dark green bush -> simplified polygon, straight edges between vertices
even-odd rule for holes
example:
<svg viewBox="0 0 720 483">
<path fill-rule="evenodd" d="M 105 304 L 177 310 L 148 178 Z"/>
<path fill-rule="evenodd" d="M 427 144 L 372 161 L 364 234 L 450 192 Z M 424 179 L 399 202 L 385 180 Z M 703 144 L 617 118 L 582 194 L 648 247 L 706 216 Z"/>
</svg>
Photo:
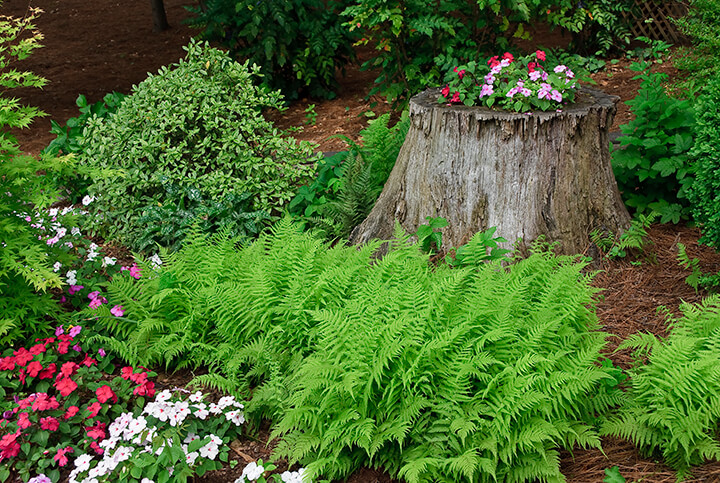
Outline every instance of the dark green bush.
<svg viewBox="0 0 720 483">
<path fill-rule="evenodd" d="M 636 366 L 629 371 L 630 383 L 626 401 L 617 415 L 610 418 L 603 424 L 601 432 L 631 440 L 647 455 L 661 455 L 670 466 L 677 470 L 679 480 L 689 476 L 691 466 L 700 464 L 709 459 L 720 460 L 720 444 L 717 429 L 720 424 L 720 374 L 718 363 L 720 351 L 720 298 L 715 296 L 696 306 L 687 304 L 682 307 L 683 317 L 678 320 L 670 319 L 670 336 L 663 340 L 646 333 L 635 334 L 619 347 L 636 349 Z"/>
<path fill-rule="evenodd" d="M 292 197 L 297 185 L 309 181 L 319 155 L 314 155 L 312 145 L 287 138 L 262 116 L 263 108 L 280 108 L 281 96 L 276 92 L 267 92 L 252 85 L 258 71 L 237 63 L 224 53 L 205 44 L 192 42 L 187 48 L 187 57 L 175 65 L 163 68 L 134 88 L 132 94 L 125 99 L 114 116 L 106 119 L 95 117 L 90 120 L 81 144 L 81 158 L 88 166 L 120 168 L 124 173 L 114 179 L 94 180 L 88 191 L 98 198 L 94 205 L 101 215 L 96 223 L 105 235 L 118 238 L 131 247 L 144 229 L 137 220 L 149 204 L 177 206 L 179 201 L 162 187 L 168 183 L 179 189 L 172 193 L 179 194 L 186 188 L 198 189 L 208 198 L 219 199 L 230 193 L 252 195 L 248 210 L 263 210 L 276 216 Z"/>
<path fill-rule="evenodd" d="M 337 89 L 336 70 L 341 69 L 354 58 L 353 37 L 342 25 L 340 14 L 346 1 L 314 0 L 286 0 L 281 2 L 264 0 L 206 0 L 197 8 L 189 9 L 197 15 L 191 22 L 194 26 L 203 28 L 203 38 L 219 43 L 228 48 L 232 56 L 259 65 L 265 81 L 272 89 L 280 89 L 287 99 L 296 99 L 302 94 L 332 98 Z"/>
<path fill-rule="evenodd" d="M 694 111 L 690 101 L 669 97 L 663 84 L 669 77 L 665 74 L 649 72 L 649 64 L 634 64 L 635 69 L 643 72 L 635 78 L 643 79 L 636 97 L 627 102 L 636 118 L 621 127 L 620 148 L 612 152 L 612 164 L 616 179 L 626 205 L 637 213 L 648 213 L 654 211 L 660 214 L 662 223 L 670 221 L 675 223 L 689 215 L 689 204 L 687 200 L 687 190 L 691 183 L 694 166 L 688 159 L 688 154 L 693 145 L 693 135 L 695 120 Z"/>
<path fill-rule="evenodd" d="M 364 463 L 379 466 L 408 481 L 511 481 L 560 480 L 558 448 L 600 446 L 593 425 L 597 416 L 619 400 L 614 377 L 598 358 L 606 340 L 592 309 L 595 290 L 589 284 L 591 277 L 582 273 L 586 265 L 540 251 L 505 268 L 499 263 L 481 264 L 466 258 L 467 268 L 431 267 L 426 256 L 401 233 L 381 260 L 372 257 L 380 242 L 362 247 L 330 246 L 285 220 L 250 246 L 236 250 L 234 240 L 193 236 L 155 272 L 148 267 L 139 281 L 120 276 L 109 284 L 108 303 L 92 314 L 119 338 L 102 341 L 132 364 L 165 364 L 171 367 L 209 367 L 209 373 L 196 381 L 233 391 L 255 386 L 247 411 L 256 417 L 268 416 L 278 421 L 275 433 L 283 439 L 277 447 L 278 455 L 305 462 L 315 474 L 338 479 Z M 111 318 L 108 307 L 120 303 L 126 311 L 124 318 Z M 475 246 L 467 252 L 484 253 L 489 246 Z M 489 237 L 475 237 L 471 243 L 479 244 Z"/>
<path fill-rule="evenodd" d="M 694 219 L 700 224 L 703 235 L 700 241 L 720 250 L 720 148 L 718 144 L 720 140 L 720 75 L 715 75 L 707 84 L 702 93 L 696 102 L 697 125 L 695 131 L 695 144 L 690 154 L 691 159 L 695 168 L 695 179 L 687 196 L 692 204 L 692 211 Z"/>
</svg>

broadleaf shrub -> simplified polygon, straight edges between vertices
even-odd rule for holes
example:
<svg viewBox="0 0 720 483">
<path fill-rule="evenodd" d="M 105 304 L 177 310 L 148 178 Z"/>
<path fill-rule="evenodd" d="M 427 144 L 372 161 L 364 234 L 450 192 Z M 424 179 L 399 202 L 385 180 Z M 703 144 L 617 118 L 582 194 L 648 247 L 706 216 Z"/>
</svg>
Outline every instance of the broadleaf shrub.
<svg viewBox="0 0 720 483">
<path fill-rule="evenodd" d="M 558 448 L 600 446 L 594 427 L 596 417 L 620 400 L 612 371 L 600 364 L 599 355 L 606 342 L 592 307 L 596 290 L 589 285 L 592 276 L 582 274 L 585 264 L 542 251 L 504 267 L 498 262 L 487 264 L 466 259 L 467 267 L 430 266 L 429 259 L 400 231 L 390 243 L 389 253 L 379 260 L 373 257 L 381 241 L 358 248 L 329 244 L 285 219 L 249 246 L 236 249 L 234 240 L 220 236 L 190 236 L 179 252 L 169 255 L 157 271 L 144 267 L 142 279 L 116 278 L 107 286 L 109 303 L 90 313 L 119 339 L 97 338 L 129 362 L 177 367 L 208 367 L 208 373 L 195 381 L 233 392 L 254 388 L 246 409 L 252 418 L 269 417 L 277 422 L 275 434 L 281 437 L 276 454 L 309 464 L 308 472 L 331 478 L 344 477 L 361 464 L 373 464 L 409 481 L 533 481 L 537 478 L 560 480 Z M 124 306 L 125 317 L 112 317 L 107 308 L 115 303 Z"/>
<path fill-rule="evenodd" d="M 354 59 L 355 55 L 352 45 L 354 36 L 342 25 L 343 19 L 339 16 L 347 1 L 303 0 L 291 0 L 282 2 L 247 0 L 206 0 L 197 8 L 189 8 L 197 15 L 190 23 L 203 29 L 203 38 L 226 46 L 233 56 L 261 66 L 264 81 L 273 89 L 280 89 L 288 99 L 297 99 L 301 94 L 333 98 L 337 89 L 336 72 Z"/>
<path fill-rule="evenodd" d="M 670 320 L 670 335 L 664 340 L 645 332 L 629 337 L 619 348 L 636 348 L 636 366 L 629 371 L 630 385 L 624 405 L 602 425 L 601 433 L 629 439 L 645 454 L 662 456 L 678 473 L 679 480 L 689 476 L 691 467 L 709 459 L 720 460 L 720 442 L 717 431 L 720 420 L 720 372 L 718 368 L 718 354 L 720 350 L 720 298 L 715 296 L 698 305 L 685 304 L 681 307 L 683 318 Z"/>
<path fill-rule="evenodd" d="M 314 155 L 312 145 L 283 137 L 261 113 L 264 108 L 281 108 L 281 95 L 277 92 L 268 92 L 253 85 L 259 69 L 234 61 L 226 54 L 203 43 L 191 42 L 187 48 L 187 56 L 177 64 L 164 68 L 136 86 L 111 118 L 103 119 L 94 116 L 89 122 L 81 143 L 81 160 L 89 166 L 120 168 L 125 172 L 116 178 L 94 180 L 88 191 L 97 198 L 94 206 L 100 215 L 97 222 L 103 233 L 132 245 L 144 228 L 137 221 L 148 204 L 176 204 L 178 200 L 170 197 L 162 185 L 168 183 L 181 189 L 196 188 L 209 198 L 221 198 L 229 193 L 252 195 L 250 211 L 263 210 L 276 215 L 292 197 L 296 186 L 307 181 L 313 172 L 319 155 Z"/>
<path fill-rule="evenodd" d="M 693 135 L 695 120 L 694 110 L 690 101 L 671 97 L 666 93 L 663 83 L 669 77 L 665 74 L 648 72 L 649 64 L 634 64 L 634 69 L 643 72 L 636 77 L 643 80 L 636 97 L 627 102 L 636 118 L 621 127 L 620 148 L 612 152 L 612 165 L 618 185 L 626 205 L 637 213 L 659 212 L 663 223 L 670 221 L 676 223 L 689 215 L 687 191 L 692 181 L 694 166 L 688 159 L 688 154 L 693 145 Z"/>
<path fill-rule="evenodd" d="M 689 156 L 695 168 L 695 178 L 688 193 L 688 197 L 692 205 L 692 213 L 695 220 L 700 224 L 703 234 L 700 241 L 720 250 L 720 150 L 717 143 L 720 138 L 720 76 L 716 75 L 712 78 L 696 101 L 696 109 L 697 123 L 695 131 L 695 144 Z"/>
<path fill-rule="evenodd" d="M 691 80 L 703 81 L 714 75 L 720 56 L 720 6 L 715 0 L 689 0 L 688 5 L 688 12 L 686 16 L 681 18 L 676 21 L 682 33 L 692 40 L 691 47 L 682 48 L 674 59 L 672 64 L 682 71 L 689 72 Z"/>
</svg>

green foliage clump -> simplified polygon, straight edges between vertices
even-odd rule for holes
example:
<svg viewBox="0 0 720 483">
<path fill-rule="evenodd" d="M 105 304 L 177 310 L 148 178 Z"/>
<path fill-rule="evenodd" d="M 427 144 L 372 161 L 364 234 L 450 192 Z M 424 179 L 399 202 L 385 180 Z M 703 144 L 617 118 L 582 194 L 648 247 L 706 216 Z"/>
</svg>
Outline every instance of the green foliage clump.
<svg viewBox="0 0 720 483">
<path fill-rule="evenodd" d="M 700 224 L 703 235 L 699 241 L 720 250 L 720 149 L 717 144 L 720 137 L 720 75 L 715 75 L 706 86 L 702 93 L 696 101 L 697 126 L 695 130 L 696 142 L 690 154 L 695 170 L 695 178 L 688 195 L 692 208 L 693 217 Z"/>
<path fill-rule="evenodd" d="M 718 355 L 720 351 L 720 298 L 715 296 L 698 305 L 685 304 L 681 307 L 683 318 L 670 320 L 670 335 L 664 340 L 643 332 L 632 336 L 618 348 L 636 348 L 637 365 L 630 371 L 630 385 L 625 403 L 616 415 L 609 418 L 601 428 L 601 433 L 629 439 L 645 453 L 661 455 L 670 466 L 677 470 L 679 480 L 689 476 L 691 467 L 709 459 L 720 460 L 720 445 L 717 429 L 720 424 L 720 372 L 718 368 Z"/>
<path fill-rule="evenodd" d="M 311 145 L 285 138 L 261 114 L 263 108 L 280 108 L 281 96 L 276 92 L 267 92 L 252 85 L 252 80 L 257 76 L 258 68 L 236 63 L 226 54 L 205 44 L 193 42 L 186 48 L 188 56 L 177 64 L 164 68 L 138 85 L 122 103 L 114 116 L 105 119 L 94 117 L 89 122 L 81 143 L 81 158 L 88 166 L 120 168 L 124 174 L 115 178 L 94 180 L 88 191 L 97 197 L 95 207 L 101 214 L 97 221 L 106 235 L 117 238 L 131 246 L 143 230 L 137 221 L 148 204 L 176 205 L 178 200 L 169 197 L 163 185 L 169 182 L 180 189 L 196 188 L 209 198 L 216 199 L 231 193 L 252 195 L 250 211 L 264 210 L 275 215 L 290 200 L 297 185 L 307 181 L 314 171 L 316 159 Z"/>
<path fill-rule="evenodd" d="M 51 133 L 57 135 L 42 152 L 49 154 L 76 154 L 82 151 L 80 142 L 85 128 L 92 117 L 96 116 L 104 119 L 110 117 L 114 114 L 125 97 L 123 93 L 113 92 L 105 95 L 103 99 L 93 104 L 88 104 L 87 99 L 83 94 L 79 95 L 75 102 L 81 114 L 77 117 L 68 119 L 66 126 L 61 126 L 56 120 L 51 120 Z"/>
<path fill-rule="evenodd" d="M 673 63 L 678 69 L 688 72 L 693 80 L 702 81 L 714 75 L 720 58 L 720 4 L 714 0 L 690 0 L 687 15 L 676 21 L 682 33 L 692 39 L 692 46 L 679 51 Z"/>
<path fill-rule="evenodd" d="M 482 62 L 485 57 L 510 49 L 513 37 L 528 39 L 535 23 L 541 22 L 576 34 L 577 46 L 586 52 L 594 53 L 597 49 L 606 50 L 617 43 L 628 43 L 629 29 L 623 14 L 629 10 L 631 3 L 626 0 L 620 2 L 609 0 L 564 1 L 484 0 L 480 1 L 444 0 L 433 2 L 409 0 L 399 4 L 382 0 L 353 0 L 343 13 L 348 19 L 346 26 L 352 31 L 362 31 L 363 38 L 359 43 L 376 48 L 376 55 L 362 65 L 364 70 L 377 69 L 382 71 L 369 95 L 380 94 L 396 105 L 405 105 L 410 97 L 428 87 L 440 85 L 445 72 L 457 66 L 473 62 Z"/>
<path fill-rule="evenodd" d="M 281 437 L 276 454 L 306 464 L 309 471 L 332 478 L 343 478 L 363 463 L 378 466 L 407 481 L 564 481 L 558 466 L 558 447 L 600 446 L 592 423 L 597 414 L 619 401 L 617 391 L 606 392 L 602 383 L 611 376 L 598 364 L 599 353 L 606 343 L 591 309 L 594 289 L 589 286 L 589 277 L 581 275 L 583 265 L 545 253 L 537 253 L 504 269 L 497 262 L 474 268 L 451 269 L 443 265 L 431 270 L 416 248 L 401 240 L 368 274 L 368 278 L 357 285 L 357 295 L 337 309 L 320 310 L 317 350 L 309 356 L 293 377 L 288 405 L 273 434 Z"/>
<path fill-rule="evenodd" d="M 19 100 L 2 95 L 0 99 L 0 347 L 28 337 L 39 337 L 51 328 L 50 316 L 61 316 L 57 305 L 51 298 L 48 289 L 60 287 L 63 282 L 47 261 L 53 258 L 70 264 L 69 257 L 56 247 L 48 246 L 40 237 L 40 232 L 24 219 L 30 212 L 48 207 L 57 200 L 59 194 L 52 181 L 53 175 L 70 174 L 73 169 L 71 160 L 44 158 L 40 160 L 22 155 L 16 139 L 9 133 L 9 129 L 27 127 L 34 117 L 43 114 L 35 108 L 20 105 Z M 26 58 L 39 44 L 41 35 L 32 23 L 38 12 L 34 9 L 24 18 L 0 17 L 0 84 L 6 89 L 25 87 L 42 87 L 46 81 L 30 72 L 19 71 L 13 67 L 14 62 Z"/>
<path fill-rule="evenodd" d="M 331 478 L 344 477 L 361 464 L 377 465 L 408 481 L 533 481 L 538 478 L 561 481 L 558 447 L 600 446 L 593 426 L 596 416 L 620 400 L 611 371 L 600 364 L 599 355 L 606 342 L 592 309 L 594 292 L 583 264 L 542 251 L 505 268 L 498 262 L 454 268 L 444 265 L 429 267 L 428 258 L 399 231 L 382 260 L 373 257 L 381 241 L 360 247 L 331 246 L 285 219 L 249 246 L 237 250 L 234 240 L 220 236 L 190 236 L 181 250 L 169 256 L 157 271 L 142 263 L 142 278 L 118 277 L 108 285 L 108 303 L 92 314 L 118 338 L 101 341 L 134 365 L 162 363 L 170 367 L 208 367 L 208 373 L 195 381 L 234 392 L 254 387 L 247 411 L 256 417 L 268 416 L 278 422 L 274 433 L 282 438 L 276 454 L 307 463 L 311 472 Z M 124 306 L 125 317 L 113 318 L 107 308 L 115 304 Z"/>
<path fill-rule="evenodd" d="M 289 203 L 289 212 L 297 217 L 307 220 L 310 225 L 324 231 L 329 238 L 345 238 L 371 211 L 393 168 L 410 126 L 409 116 L 406 111 L 394 126 L 389 126 L 390 114 L 385 114 L 370 122 L 368 126 L 360 132 L 360 143 L 356 143 L 346 137 L 342 137 L 349 146 L 349 151 L 336 154 L 319 163 L 315 180 L 307 185 L 301 187 L 293 200 Z"/>
<path fill-rule="evenodd" d="M 612 152 L 612 164 L 616 179 L 626 205 L 638 213 L 659 212 L 663 223 L 670 221 L 676 223 L 689 215 L 687 191 L 692 181 L 694 166 L 688 159 L 688 154 L 693 145 L 695 115 L 690 101 L 672 98 L 666 93 L 663 83 L 667 78 L 666 74 L 648 72 L 648 63 L 635 64 L 633 69 L 643 71 L 636 77 L 643 80 L 636 97 L 627 102 L 636 118 L 619 128 L 623 134 L 620 138 L 621 148 Z"/>
<path fill-rule="evenodd" d="M 342 26 L 340 14 L 346 2 L 315 0 L 291 0 L 282 2 L 249 0 L 207 0 L 198 8 L 189 8 L 197 15 L 190 23 L 203 29 L 203 38 L 226 46 L 233 56 L 260 65 L 265 81 L 272 89 L 280 89 L 288 99 L 297 99 L 303 91 L 308 95 L 332 98 L 337 89 L 336 70 L 341 69 L 355 57 L 352 45 L 354 36 Z"/>
<path fill-rule="evenodd" d="M 142 210 L 142 214 L 138 219 L 138 224 L 144 227 L 138 239 L 134 241 L 133 246 L 142 251 L 158 245 L 173 251 L 179 249 L 184 239 L 195 227 L 202 233 L 223 232 L 232 237 L 247 239 L 255 238 L 270 220 L 270 215 L 265 211 L 250 211 L 251 200 L 248 193 L 239 194 L 227 193 L 223 198 L 216 200 L 207 200 L 197 188 L 179 188 L 168 184 L 164 186 L 168 199 L 173 200 L 176 204 L 157 205 L 152 203 Z"/>
</svg>

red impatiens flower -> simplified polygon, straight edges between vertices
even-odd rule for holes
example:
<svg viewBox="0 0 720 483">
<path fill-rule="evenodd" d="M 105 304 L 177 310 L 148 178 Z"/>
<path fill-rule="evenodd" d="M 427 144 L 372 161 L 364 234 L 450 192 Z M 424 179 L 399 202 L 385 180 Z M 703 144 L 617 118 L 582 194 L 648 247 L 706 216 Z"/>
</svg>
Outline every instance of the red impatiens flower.
<svg viewBox="0 0 720 483">
<path fill-rule="evenodd" d="M 538 66 L 538 64 L 534 62 L 529 62 L 527 68 L 528 66 L 528 72 L 531 73 L 535 71 L 535 70 Z"/>
<path fill-rule="evenodd" d="M 40 419 L 40 425 L 41 429 L 51 431 L 53 432 L 59 430 L 59 423 L 57 419 L 53 417 L 46 417 Z"/>
<path fill-rule="evenodd" d="M 73 453 L 74 449 L 68 445 L 67 447 L 59 449 L 57 453 L 53 459 L 58 462 L 59 466 L 65 466 L 69 461 L 65 453 Z"/>
<path fill-rule="evenodd" d="M 38 343 L 30 348 L 29 351 L 32 354 L 37 355 L 42 353 L 46 351 L 46 349 L 45 344 L 41 343 Z"/>
<path fill-rule="evenodd" d="M 76 372 L 79 366 L 77 363 L 73 362 L 65 362 L 61 367 L 61 374 L 66 377 L 69 377 L 73 376 Z"/>
<path fill-rule="evenodd" d="M 69 419 L 75 416 L 79 411 L 79 407 L 77 406 L 70 406 L 67 410 L 64 416 L 64 419 Z"/>
<path fill-rule="evenodd" d="M 130 378 L 133 374 L 133 368 L 129 366 L 126 366 L 121 369 L 121 377 L 126 380 Z"/>
<path fill-rule="evenodd" d="M 30 377 L 37 377 L 39 373 L 43 368 L 41 363 L 38 361 L 33 361 L 28 364 L 27 369 L 27 375 Z"/>
<path fill-rule="evenodd" d="M 24 348 L 21 348 L 13 352 L 15 359 L 16 364 L 20 366 L 24 366 L 28 363 L 34 359 L 34 355 Z"/>
<path fill-rule="evenodd" d="M 104 449 L 102 449 L 96 441 L 92 441 L 90 444 L 90 448 L 94 450 L 98 455 L 102 455 L 104 453 Z"/>
<path fill-rule="evenodd" d="M 96 417 L 102 407 L 102 406 L 99 402 L 95 402 L 87 406 L 86 410 L 90 413 L 87 417 L 88 418 L 92 418 Z"/>
<path fill-rule="evenodd" d="M 53 378 L 56 372 L 56 365 L 55 363 L 51 363 L 50 365 L 39 373 L 39 379 L 44 379 Z"/>
<path fill-rule="evenodd" d="M 500 60 L 499 62 L 498 57 L 497 55 L 492 57 L 488 60 L 488 64 L 491 68 L 496 66 L 496 65 L 500 64 Z"/>
<path fill-rule="evenodd" d="M 79 386 L 69 377 L 62 377 L 56 382 L 55 386 L 62 396 L 66 397 L 72 393 Z"/>
<path fill-rule="evenodd" d="M 87 367 L 97 364 L 97 361 L 86 354 L 84 359 L 81 364 Z"/>
<path fill-rule="evenodd" d="M 17 424 L 20 429 L 25 429 L 31 426 L 32 424 L 29 419 L 29 417 L 27 413 L 23 412 L 18 415 L 18 417 Z"/>
<path fill-rule="evenodd" d="M 139 373 L 135 373 L 131 375 L 130 376 L 130 380 L 138 385 L 143 384 L 147 381 L 147 373 L 145 372 L 141 372 Z"/>
<path fill-rule="evenodd" d="M 38 411 L 53 410 L 58 408 L 59 404 L 54 396 L 50 397 L 45 393 L 37 393 L 36 398 L 32 404 L 32 411 Z"/>
<path fill-rule="evenodd" d="M 546 55 L 544 51 L 538 50 L 535 53 L 538 60 L 543 61 L 547 60 L 546 59 Z"/>
<path fill-rule="evenodd" d="M 135 396 L 145 396 L 152 397 L 155 395 L 154 382 L 150 381 L 146 381 L 145 383 L 136 387 L 133 392 Z"/>
<path fill-rule="evenodd" d="M 104 403 L 111 399 L 113 400 L 113 403 L 117 403 L 117 397 L 111 388 L 107 385 L 103 385 L 95 391 L 99 402 Z"/>
<path fill-rule="evenodd" d="M 442 96 L 447 98 L 449 95 L 449 90 L 450 92 L 449 85 L 447 85 L 442 89 L 441 94 Z"/>
<path fill-rule="evenodd" d="M 450 101 L 452 103 L 457 103 L 461 102 L 460 100 L 459 93 L 460 92 L 456 91 Z"/>
<path fill-rule="evenodd" d="M 7 356 L 9 357 L 0 358 L 0 371 L 9 371 L 14 370 L 16 364 L 15 357 L 11 356 Z"/>
<path fill-rule="evenodd" d="M 103 440 L 106 436 L 106 424 L 99 421 L 96 421 L 94 426 L 86 427 L 85 429 L 89 437 L 96 440 Z"/>
<path fill-rule="evenodd" d="M 3 436 L 0 440 L 0 460 L 12 458 L 18 455 L 20 451 L 20 444 L 16 441 L 21 433 L 20 428 L 14 433 L 9 433 Z"/>
<path fill-rule="evenodd" d="M 506 59 L 513 63 L 514 59 L 514 58 L 512 54 L 508 52 L 505 52 L 503 55 L 502 59 Z"/>
<path fill-rule="evenodd" d="M 25 384 L 26 378 L 26 373 L 24 369 L 20 369 L 19 373 L 18 374 L 19 379 L 22 384 Z"/>
<path fill-rule="evenodd" d="M 69 342 L 60 342 L 58 345 L 57 352 L 60 354 L 67 354 L 68 351 L 70 346 L 71 342 L 67 341 Z"/>
</svg>

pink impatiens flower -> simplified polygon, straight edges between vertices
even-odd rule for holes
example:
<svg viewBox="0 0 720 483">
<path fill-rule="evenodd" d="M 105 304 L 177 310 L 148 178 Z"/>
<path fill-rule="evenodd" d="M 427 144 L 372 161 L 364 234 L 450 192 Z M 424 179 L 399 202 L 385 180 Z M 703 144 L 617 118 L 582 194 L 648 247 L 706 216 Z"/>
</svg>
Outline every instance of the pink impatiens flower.
<svg viewBox="0 0 720 483">
<path fill-rule="evenodd" d="M 112 315 L 113 315 L 117 317 L 122 317 L 124 314 L 124 310 L 123 306 L 119 305 L 115 305 L 110 311 Z"/>
<path fill-rule="evenodd" d="M 69 460 L 65 453 L 73 453 L 74 449 L 68 445 L 67 447 L 59 449 L 57 453 L 53 459 L 58 462 L 59 466 L 65 466 Z"/>
<path fill-rule="evenodd" d="M 488 96 L 493 94 L 494 90 L 492 85 L 488 84 L 484 84 L 482 87 L 480 95 L 481 98 L 485 96 Z"/>
</svg>

